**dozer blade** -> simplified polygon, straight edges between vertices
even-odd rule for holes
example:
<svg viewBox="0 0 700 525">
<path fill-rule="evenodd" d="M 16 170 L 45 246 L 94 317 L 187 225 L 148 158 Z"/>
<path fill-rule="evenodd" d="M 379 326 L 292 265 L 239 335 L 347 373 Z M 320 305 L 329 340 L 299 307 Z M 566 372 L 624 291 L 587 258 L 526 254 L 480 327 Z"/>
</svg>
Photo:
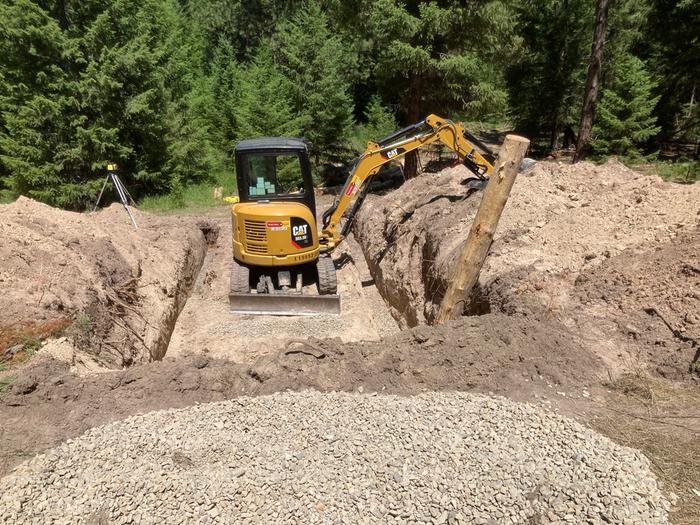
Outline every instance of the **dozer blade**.
<svg viewBox="0 0 700 525">
<path fill-rule="evenodd" d="M 302 315 L 307 316 L 325 314 L 340 314 L 340 295 L 313 295 L 291 294 L 250 294 L 229 294 L 230 310 L 235 313 L 258 315 L 286 315 L 291 316 Z"/>
</svg>

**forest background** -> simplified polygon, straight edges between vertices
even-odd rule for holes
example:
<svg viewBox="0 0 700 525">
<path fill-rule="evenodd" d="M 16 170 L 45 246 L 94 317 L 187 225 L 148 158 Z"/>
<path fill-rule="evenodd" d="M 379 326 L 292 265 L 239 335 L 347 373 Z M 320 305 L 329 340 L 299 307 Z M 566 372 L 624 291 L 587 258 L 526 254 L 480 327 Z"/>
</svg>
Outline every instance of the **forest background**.
<svg viewBox="0 0 700 525">
<path fill-rule="evenodd" d="M 266 135 L 302 136 L 309 140 L 319 182 L 332 180 L 372 140 L 433 113 L 468 122 L 476 131 L 515 130 L 531 138 L 535 155 L 558 155 L 578 131 L 597 6 L 593 0 L 474 0 L 470 1 L 318 0 L 209 0 L 0 0 L 0 196 L 5 202 L 21 194 L 67 209 L 84 210 L 94 203 L 109 161 L 118 163 L 123 181 L 144 207 L 167 208 L 210 203 L 212 186 L 223 186 L 227 193 L 235 190 L 232 153 L 238 139 Z M 700 113 L 696 100 L 700 67 L 700 0 L 611 0 L 596 113 L 591 139 L 590 157 L 600 160 L 614 154 L 627 163 L 655 166 L 654 172 L 682 181 L 697 180 Z"/>
</svg>

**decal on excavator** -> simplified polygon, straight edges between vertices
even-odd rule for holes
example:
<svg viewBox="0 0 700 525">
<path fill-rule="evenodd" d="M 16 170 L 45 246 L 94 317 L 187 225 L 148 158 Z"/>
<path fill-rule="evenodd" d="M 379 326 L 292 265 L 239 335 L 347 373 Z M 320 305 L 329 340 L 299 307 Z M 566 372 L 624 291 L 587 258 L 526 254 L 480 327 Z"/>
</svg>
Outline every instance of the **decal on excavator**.
<svg viewBox="0 0 700 525">
<path fill-rule="evenodd" d="M 312 246 L 313 242 L 310 225 L 305 220 L 295 217 L 291 217 L 291 244 L 298 249 L 306 248 Z"/>
<path fill-rule="evenodd" d="M 267 226 L 270 230 L 277 231 L 284 231 L 288 229 L 288 228 L 283 222 L 279 221 L 267 221 Z"/>
<path fill-rule="evenodd" d="M 391 159 L 400 155 L 406 152 L 407 151 L 403 148 L 399 147 L 400 148 L 395 148 L 391 150 L 384 152 L 381 153 L 382 156 L 387 159 Z"/>
<path fill-rule="evenodd" d="M 349 184 L 345 193 L 348 196 L 352 196 L 354 193 L 356 188 L 359 181 L 359 180 L 356 176 L 351 179 L 351 180 L 350 184 Z"/>
</svg>

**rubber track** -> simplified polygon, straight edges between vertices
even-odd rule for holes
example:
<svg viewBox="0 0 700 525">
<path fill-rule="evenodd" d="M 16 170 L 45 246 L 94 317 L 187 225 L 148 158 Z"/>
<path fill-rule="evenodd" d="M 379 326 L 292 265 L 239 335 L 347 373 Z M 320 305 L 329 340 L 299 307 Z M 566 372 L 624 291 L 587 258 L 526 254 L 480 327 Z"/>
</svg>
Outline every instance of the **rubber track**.
<svg viewBox="0 0 700 525">
<path fill-rule="evenodd" d="M 318 274 L 318 290 L 320 295 L 331 295 L 337 293 L 337 280 L 336 271 L 333 260 L 330 256 L 320 256 L 317 261 L 316 265 Z"/>
</svg>

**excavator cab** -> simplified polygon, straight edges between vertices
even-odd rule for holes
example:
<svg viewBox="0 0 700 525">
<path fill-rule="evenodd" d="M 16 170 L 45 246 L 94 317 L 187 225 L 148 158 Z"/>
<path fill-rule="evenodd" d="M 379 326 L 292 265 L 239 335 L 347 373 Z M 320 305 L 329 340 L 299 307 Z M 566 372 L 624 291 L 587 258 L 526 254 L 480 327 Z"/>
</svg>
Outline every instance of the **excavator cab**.
<svg viewBox="0 0 700 525">
<path fill-rule="evenodd" d="M 235 148 L 235 164 L 240 202 L 231 207 L 233 234 L 233 259 L 229 300 L 233 310 L 240 313 L 294 314 L 339 313 L 340 301 L 337 291 L 335 268 L 329 255 L 321 254 L 317 224 L 315 197 L 307 144 L 301 139 L 278 137 L 265 137 L 241 141 Z M 305 293 L 305 286 L 315 282 L 317 289 L 313 294 Z"/>
<path fill-rule="evenodd" d="M 247 202 L 271 200 L 287 202 L 297 202 L 306 206 L 315 214 L 315 203 L 312 177 L 307 144 L 300 139 L 273 137 L 265 137 L 241 141 L 235 148 L 236 171 L 240 201 Z"/>
</svg>

